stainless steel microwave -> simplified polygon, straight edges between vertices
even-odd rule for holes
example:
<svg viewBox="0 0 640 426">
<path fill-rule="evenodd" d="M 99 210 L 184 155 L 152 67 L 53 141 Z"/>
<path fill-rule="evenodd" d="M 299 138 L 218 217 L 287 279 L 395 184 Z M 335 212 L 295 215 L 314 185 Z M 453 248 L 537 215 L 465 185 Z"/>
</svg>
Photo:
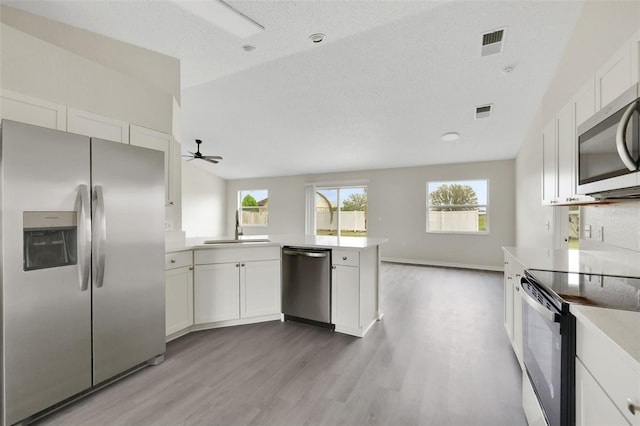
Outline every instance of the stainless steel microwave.
<svg viewBox="0 0 640 426">
<path fill-rule="evenodd" d="M 578 127 L 577 168 L 578 172 L 578 194 L 587 194 L 599 199 L 610 198 L 636 198 L 640 196 L 640 85 L 636 84 Z"/>
</svg>

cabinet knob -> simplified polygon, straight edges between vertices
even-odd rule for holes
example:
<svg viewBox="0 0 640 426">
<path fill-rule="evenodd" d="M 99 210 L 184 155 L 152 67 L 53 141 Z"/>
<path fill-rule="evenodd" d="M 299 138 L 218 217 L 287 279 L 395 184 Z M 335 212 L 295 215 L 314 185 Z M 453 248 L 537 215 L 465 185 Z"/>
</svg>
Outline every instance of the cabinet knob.
<svg viewBox="0 0 640 426">
<path fill-rule="evenodd" d="M 176 260 L 175 259 L 171 259 L 170 262 L 170 263 L 175 264 L 176 262 Z"/>
<path fill-rule="evenodd" d="M 242 262 L 241 267 L 245 267 L 245 264 L 243 263 Z"/>
<path fill-rule="evenodd" d="M 194 269 L 191 265 L 189 268 L 189 270 L 193 270 Z"/>
<path fill-rule="evenodd" d="M 504 264 L 507 265 L 510 263 L 508 261 L 504 261 Z"/>
<path fill-rule="evenodd" d="M 509 280 L 512 280 L 512 276 L 507 276 L 508 281 Z"/>
<path fill-rule="evenodd" d="M 335 267 L 337 266 L 333 265 L 330 267 L 335 270 L 337 268 Z"/>
<path fill-rule="evenodd" d="M 347 260 L 347 257 L 345 256 L 343 256 L 342 260 L 345 261 Z"/>
<path fill-rule="evenodd" d="M 238 267 L 236 268 L 240 267 L 240 264 L 236 264 L 235 267 Z"/>
<path fill-rule="evenodd" d="M 169 205 L 174 205 L 174 203 L 175 202 L 171 201 L 170 200 Z"/>
<path fill-rule="evenodd" d="M 517 277 L 521 277 L 521 274 L 516 273 L 515 277 L 516 276 Z"/>
<path fill-rule="evenodd" d="M 629 398 L 628 400 L 627 398 L 627 407 L 630 413 L 635 416 L 636 412 L 639 411 L 640 411 L 640 405 L 636 404 L 635 404 L 633 400 Z"/>
</svg>

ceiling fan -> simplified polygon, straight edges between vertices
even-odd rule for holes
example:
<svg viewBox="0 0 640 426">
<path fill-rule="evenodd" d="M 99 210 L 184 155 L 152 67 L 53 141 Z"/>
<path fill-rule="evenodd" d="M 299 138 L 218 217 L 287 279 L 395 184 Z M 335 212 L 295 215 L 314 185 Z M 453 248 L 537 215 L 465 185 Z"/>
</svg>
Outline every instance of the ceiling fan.
<svg viewBox="0 0 640 426">
<path fill-rule="evenodd" d="M 189 157 L 187 161 L 191 161 L 195 159 L 199 159 L 204 160 L 208 162 L 216 164 L 223 159 L 221 156 L 213 156 L 203 155 L 200 151 L 200 144 L 203 142 L 197 138 L 195 141 L 197 145 L 197 150 L 195 153 L 188 151 L 190 155 L 182 155 L 182 157 Z"/>
</svg>

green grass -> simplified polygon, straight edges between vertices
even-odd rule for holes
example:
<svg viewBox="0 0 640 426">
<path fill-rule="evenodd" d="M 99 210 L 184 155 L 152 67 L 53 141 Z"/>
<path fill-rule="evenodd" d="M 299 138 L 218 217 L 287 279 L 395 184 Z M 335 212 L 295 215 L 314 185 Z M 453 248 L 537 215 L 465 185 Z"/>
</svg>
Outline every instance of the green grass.
<svg viewBox="0 0 640 426">
<path fill-rule="evenodd" d="M 482 215 L 478 217 L 478 230 L 481 231 L 486 231 L 486 219 L 487 219 L 485 215 Z"/>
<path fill-rule="evenodd" d="M 579 238 L 575 237 L 569 237 L 568 246 L 569 249 L 579 249 Z"/>
</svg>

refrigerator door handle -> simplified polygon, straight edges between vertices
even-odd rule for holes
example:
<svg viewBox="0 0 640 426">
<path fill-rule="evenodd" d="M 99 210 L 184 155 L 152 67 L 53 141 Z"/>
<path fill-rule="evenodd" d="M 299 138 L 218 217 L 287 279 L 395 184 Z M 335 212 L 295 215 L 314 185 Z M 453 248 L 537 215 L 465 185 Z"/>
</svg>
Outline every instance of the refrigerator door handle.
<svg viewBox="0 0 640 426">
<path fill-rule="evenodd" d="M 97 184 L 94 188 L 95 207 L 93 221 L 93 253 L 96 260 L 95 267 L 95 278 L 94 285 L 98 288 L 103 286 L 106 258 L 105 250 L 106 236 L 106 221 L 104 207 L 103 187 Z"/>
<path fill-rule="evenodd" d="M 78 195 L 76 201 L 77 222 L 79 226 L 79 231 L 77 248 L 78 252 L 78 277 L 81 291 L 86 291 L 88 288 L 91 258 L 89 249 L 91 246 L 91 220 L 86 209 L 90 209 L 88 188 L 87 185 L 79 185 L 78 190 Z"/>
</svg>

